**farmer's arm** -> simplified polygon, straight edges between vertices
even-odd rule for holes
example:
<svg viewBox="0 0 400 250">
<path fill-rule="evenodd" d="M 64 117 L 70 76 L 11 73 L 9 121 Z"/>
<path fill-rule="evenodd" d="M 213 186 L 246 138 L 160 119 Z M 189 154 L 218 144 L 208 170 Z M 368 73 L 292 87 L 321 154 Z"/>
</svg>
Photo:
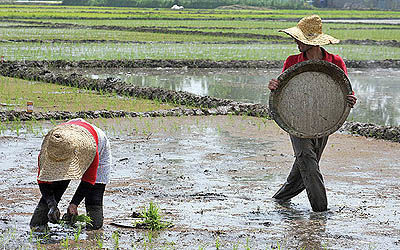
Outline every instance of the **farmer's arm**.
<svg viewBox="0 0 400 250">
<path fill-rule="evenodd" d="M 83 181 L 81 181 L 73 197 L 67 210 L 68 213 L 76 215 L 78 214 L 77 209 L 77 208 L 81 202 L 87 195 L 93 186 L 93 185 L 87 182 Z"/>
</svg>

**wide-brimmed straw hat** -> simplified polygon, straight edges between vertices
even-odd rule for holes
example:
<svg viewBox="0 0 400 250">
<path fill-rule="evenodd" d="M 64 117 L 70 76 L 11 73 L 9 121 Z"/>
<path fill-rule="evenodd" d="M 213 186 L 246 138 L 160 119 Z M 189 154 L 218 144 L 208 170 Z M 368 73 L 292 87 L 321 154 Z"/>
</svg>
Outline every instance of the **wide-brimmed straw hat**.
<svg viewBox="0 0 400 250">
<path fill-rule="evenodd" d="M 295 39 L 305 44 L 314 46 L 318 45 L 335 44 L 341 41 L 333 37 L 322 32 L 322 22 L 321 18 L 317 15 L 311 15 L 313 16 L 308 16 L 301 19 L 296 26 L 286 29 L 280 30 L 278 31 L 283 32 L 289 35 Z"/>
<path fill-rule="evenodd" d="M 62 124 L 51 129 L 45 137 L 42 143 L 39 160 L 39 173 L 38 180 L 43 181 L 56 181 L 65 180 L 80 179 L 91 164 L 96 154 L 96 142 L 92 134 L 88 130 L 81 126 L 73 124 Z"/>
</svg>

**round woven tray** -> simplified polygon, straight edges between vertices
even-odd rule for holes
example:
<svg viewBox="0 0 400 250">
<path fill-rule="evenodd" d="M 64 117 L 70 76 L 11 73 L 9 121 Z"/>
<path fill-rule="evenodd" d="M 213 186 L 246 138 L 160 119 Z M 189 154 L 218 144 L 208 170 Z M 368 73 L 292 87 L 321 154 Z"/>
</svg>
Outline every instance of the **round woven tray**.
<svg viewBox="0 0 400 250">
<path fill-rule="evenodd" d="M 347 104 L 347 95 L 351 94 L 352 90 L 350 82 L 344 71 L 334 64 L 323 60 L 310 60 L 298 63 L 284 71 L 278 78 L 280 82 L 279 88 L 271 92 L 269 100 L 269 106 L 272 117 L 282 129 L 295 136 L 303 138 L 319 138 L 333 133 L 341 127 L 345 121 L 351 109 Z"/>
</svg>

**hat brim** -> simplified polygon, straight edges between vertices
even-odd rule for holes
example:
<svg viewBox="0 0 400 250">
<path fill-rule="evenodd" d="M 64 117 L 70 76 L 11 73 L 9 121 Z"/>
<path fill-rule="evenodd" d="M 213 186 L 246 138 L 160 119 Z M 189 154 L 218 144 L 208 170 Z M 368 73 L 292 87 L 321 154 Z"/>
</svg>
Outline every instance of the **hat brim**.
<svg viewBox="0 0 400 250">
<path fill-rule="evenodd" d="M 331 44 L 336 44 L 340 42 L 340 40 L 333 37 L 329 35 L 323 33 L 309 38 L 305 36 L 301 30 L 297 26 L 295 27 L 289 28 L 287 29 L 279 30 L 279 32 L 283 32 L 295 39 L 305 44 L 315 46 Z"/>
<path fill-rule="evenodd" d="M 96 154 L 96 142 L 92 134 L 86 129 L 78 125 L 67 124 L 63 124 L 52 129 L 46 136 L 43 141 L 39 158 L 39 168 L 40 170 L 38 180 L 50 182 L 55 181 L 80 179 L 89 167 L 93 160 Z M 68 130 L 66 134 L 69 138 L 67 139 L 74 141 L 76 148 L 68 159 L 58 160 L 51 158 L 48 151 L 51 132 L 58 129 L 64 129 Z"/>
<path fill-rule="evenodd" d="M 83 175 L 86 169 L 79 168 L 79 158 L 75 155 L 71 158 L 65 161 L 61 162 L 54 161 L 50 160 L 46 153 L 44 156 L 40 155 L 40 161 L 41 170 L 39 175 L 38 180 L 43 181 L 49 181 L 47 182 L 66 180 L 73 180 L 80 179 Z"/>
</svg>

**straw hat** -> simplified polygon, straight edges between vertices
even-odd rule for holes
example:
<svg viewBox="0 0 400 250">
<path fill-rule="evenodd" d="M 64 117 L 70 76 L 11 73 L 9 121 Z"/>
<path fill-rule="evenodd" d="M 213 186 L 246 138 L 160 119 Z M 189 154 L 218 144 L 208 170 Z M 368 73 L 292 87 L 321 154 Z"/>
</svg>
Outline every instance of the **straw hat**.
<svg viewBox="0 0 400 250">
<path fill-rule="evenodd" d="M 329 35 L 322 33 L 322 22 L 321 18 L 317 15 L 311 15 L 313 16 L 308 16 L 301 19 L 295 27 L 290 28 L 278 31 L 283 32 L 289 35 L 295 39 L 300 41 L 305 44 L 314 46 L 318 45 L 335 44 L 341 41 Z"/>
<path fill-rule="evenodd" d="M 43 141 L 41 148 L 39 160 L 39 166 L 40 172 L 38 178 L 41 181 L 56 181 L 65 180 L 80 179 L 91 164 L 96 154 L 96 143 L 94 137 L 88 130 L 81 126 L 73 124 L 62 124 L 55 127 L 47 133 Z"/>
</svg>

